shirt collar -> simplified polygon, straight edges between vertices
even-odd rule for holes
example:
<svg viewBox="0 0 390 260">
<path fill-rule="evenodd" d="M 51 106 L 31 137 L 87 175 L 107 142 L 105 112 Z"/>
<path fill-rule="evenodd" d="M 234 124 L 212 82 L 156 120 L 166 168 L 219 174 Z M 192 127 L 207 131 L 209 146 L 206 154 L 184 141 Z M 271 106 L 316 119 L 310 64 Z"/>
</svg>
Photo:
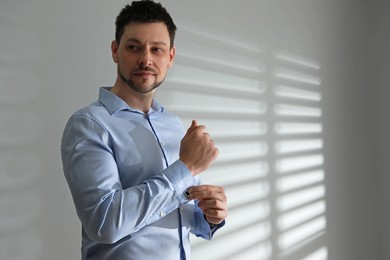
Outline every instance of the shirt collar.
<svg viewBox="0 0 390 260">
<path fill-rule="evenodd" d="M 127 110 L 133 112 L 145 114 L 142 111 L 135 109 L 131 107 L 122 99 L 113 93 L 111 91 L 112 87 L 101 87 L 99 90 L 99 102 L 103 104 L 107 109 L 111 115 L 112 115 L 122 110 Z M 158 112 L 162 112 L 164 109 L 157 101 L 153 99 L 151 107 L 148 113 L 149 114 L 153 114 Z"/>
</svg>

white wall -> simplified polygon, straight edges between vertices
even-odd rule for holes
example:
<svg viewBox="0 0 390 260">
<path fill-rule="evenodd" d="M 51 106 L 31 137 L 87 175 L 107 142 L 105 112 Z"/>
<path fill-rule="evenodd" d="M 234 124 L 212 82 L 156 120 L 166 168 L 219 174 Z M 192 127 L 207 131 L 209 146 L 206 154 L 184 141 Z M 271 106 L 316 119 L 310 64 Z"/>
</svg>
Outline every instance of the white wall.
<svg viewBox="0 0 390 260">
<path fill-rule="evenodd" d="M 390 109 L 388 98 L 390 94 L 389 78 L 390 72 L 390 65 L 389 67 L 390 55 L 388 49 L 390 45 L 390 18 L 389 14 L 390 10 L 390 2 L 379 0 L 375 7 L 375 16 L 374 21 L 375 25 L 374 36 L 374 61 L 375 63 L 374 84 L 379 87 L 376 110 L 378 122 L 377 141 L 379 149 L 379 159 L 376 161 L 379 167 L 377 168 L 381 175 L 380 181 L 381 183 L 381 196 L 380 205 L 381 209 L 380 214 L 382 218 L 382 224 L 381 228 L 382 234 L 382 241 L 381 245 L 384 252 L 383 259 L 390 259 L 390 250 L 387 242 L 390 240 L 390 226 L 388 222 L 390 215 L 390 209 L 388 199 L 390 195 L 388 189 L 390 182 L 389 176 L 390 166 L 388 157 L 389 153 L 390 141 L 389 135 L 390 127 L 389 113 Z"/>
<path fill-rule="evenodd" d="M 388 131 L 390 127 L 386 112 L 390 108 L 386 99 L 390 94 L 388 88 L 389 4 L 381 0 L 374 6 L 371 2 L 360 0 L 327 1 L 297 0 L 189 1 L 163 0 L 179 27 L 177 42 L 178 61 L 158 97 L 171 109 L 178 112 L 186 125 L 192 117 L 199 118 L 209 125 L 221 147 L 220 163 L 204 175 L 204 181 L 228 184 L 229 201 L 236 203 L 225 231 L 210 244 L 194 241 L 194 258 L 211 259 L 204 254 L 221 246 L 238 250 L 241 241 L 258 242 L 260 247 L 249 247 L 241 253 L 251 260 L 256 255 L 261 259 L 300 259 L 321 248 L 327 257 L 314 259 L 340 259 L 344 260 L 387 259 L 390 255 L 384 242 L 389 240 L 389 225 L 385 224 L 390 214 L 386 199 L 389 167 L 385 156 L 389 145 Z M 115 78 L 115 67 L 111 60 L 109 46 L 114 34 L 114 19 L 126 1 L 58 1 L 40 0 L 23 2 L 7 0 L 0 3 L 0 166 L 0 260 L 33 259 L 79 259 L 80 227 L 62 172 L 59 151 L 59 142 L 65 122 L 72 112 L 96 99 L 98 86 L 112 84 Z M 326 203 L 325 213 L 297 226 L 300 235 L 315 220 L 325 220 L 324 232 L 319 232 L 304 246 L 292 251 L 282 249 L 288 233 L 279 229 L 278 221 L 285 213 L 278 209 L 281 199 L 316 187 L 325 191 L 317 201 Z M 283 178 L 277 164 L 292 156 L 309 156 L 315 154 L 324 159 L 313 169 L 324 172 L 325 180 L 289 192 L 281 192 L 276 184 Z M 285 155 L 278 154 L 275 144 L 295 138 L 279 136 L 274 130 L 274 124 L 295 120 L 299 122 L 320 123 L 322 132 L 311 135 L 301 135 L 297 138 L 322 140 L 323 146 L 310 151 Z M 281 82 L 305 89 L 311 88 L 321 97 L 317 103 L 278 97 L 273 91 Z M 274 106 L 291 102 L 297 105 L 305 105 L 320 111 L 319 116 L 305 117 L 280 116 Z M 247 196 L 240 191 L 249 186 L 255 197 L 259 196 L 259 204 L 254 204 L 252 211 L 238 205 Z M 245 212 L 262 215 L 262 219 L 251 223 L 254 236 L 249 237 L 235 229 L 244 229 L 250 216 Z M 296 79 L 286 79 L 285 68 L 302 74 L 292 74 Z M 228 164 L 232 158 L 239 158 L 239 164 Z M 297 176 L 303 172 L 296 171 L 288 175 Z M 253 154 L 259 157 L 259 161 L 252 161 Z"/>
<path fill-rule="evenodd" d="M 328 200 L 329 204 L 328 219 L 332 224 L 328 234 L 331 259 L 380 259 L 380 251 L 377 245 L 379 241 L 378 194 L 378 173 L 375 169 L 373 162 L 377 155 L 377 148 L 373 142 L 376 114 L 373 109 L 377 88 L 372 82 L 372 52 L 371 45 L 373 25 L 371 20 L 374 15 L 369 2 L 359 1 L 343 1 L 329 18 L 332 30 L 327 42 L 333 47 L 327 50 L 326 57 L 332 65 L 327 68 L 330 89 L 328 93 L 330 99 L 327 122 L 330 126 L 328 138 L 328 161 L 327 169 L 328 175 Z M 331 248 L 335 249 L 333 258 Z"/>
</svg>

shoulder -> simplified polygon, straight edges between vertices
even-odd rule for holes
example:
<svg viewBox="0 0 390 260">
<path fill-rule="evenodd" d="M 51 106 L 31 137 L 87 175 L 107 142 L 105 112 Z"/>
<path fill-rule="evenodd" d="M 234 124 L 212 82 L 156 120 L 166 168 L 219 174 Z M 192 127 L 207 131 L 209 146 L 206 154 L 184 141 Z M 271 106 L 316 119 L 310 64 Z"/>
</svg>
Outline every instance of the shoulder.
<svg viewBox="0 0 390 260">
<path fill-rule="evenodd" d="M 106 131 L 105 127 L 103 122 L 105 117 L 109 116 L 109 112 L 107 110 L 99 101 L 96 101 L 78 110 L 72 114 L 68 120 L 67 124 L 67 128 L 73 125 L 75 125 L 79 127 L 88 125 L 95 125 L 100 128 L 104 131 Z"/>
<path fill-rule="evenodd" d="M 108 114 L 108 112 L 106 108 L 98 101 L 96 101 L 86 106 L 79 109 L 73 113 L 71 117 L 84 115 L 87 116 L 93 117 L 97 117 L 101 115 Z"/>
</svg>

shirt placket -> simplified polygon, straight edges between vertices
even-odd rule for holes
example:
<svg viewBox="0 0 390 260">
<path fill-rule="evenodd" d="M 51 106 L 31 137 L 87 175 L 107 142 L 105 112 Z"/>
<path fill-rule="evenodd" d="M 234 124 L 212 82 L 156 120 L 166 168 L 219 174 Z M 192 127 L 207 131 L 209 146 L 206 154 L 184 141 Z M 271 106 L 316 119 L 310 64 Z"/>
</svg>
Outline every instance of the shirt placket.
<svg viewBox="0 0 390 260">
<path fill-rule="evenodd" d="M 182 225 L 182 216 L 180 210 L 180 208 L 178 208 L 177 211 L 178 212 L 179 228 L 178 232 L 180 243 L 180 256 L 181 260 L 186 260 L 186 256 L 184 248 L 183 240 Z M 157 133 L 154 128 L 150 118 L 149 115 L 145 115 L 145 117 L 152 131 L 161 150 L 165 163 L 166 167 L 170 166 L 169 165 L 166 155 L 166 154 L 163 148 L 161 141 L 158 136 Z"/>
</svg>

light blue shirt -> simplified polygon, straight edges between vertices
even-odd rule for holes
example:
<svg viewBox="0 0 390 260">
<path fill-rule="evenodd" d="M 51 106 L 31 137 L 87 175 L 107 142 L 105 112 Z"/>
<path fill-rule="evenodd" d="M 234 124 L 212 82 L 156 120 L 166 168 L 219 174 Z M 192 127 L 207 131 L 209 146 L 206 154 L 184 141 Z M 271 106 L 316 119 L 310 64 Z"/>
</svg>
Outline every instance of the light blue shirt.
<svg viewBox="0 0 390 260">
<path fill-rule="evenodd" d="M 199 179 L 192 176 L 187 167 L 179 159 L 180 142 L 184 134 L 184 129 L 178 117 L 168 112 L 155 101 L 147 114 L 132 108 L 107 88 L 100 88 L 99 100 L 73 114 L 66 125 L 62 138 L 61 151 L 64 173 L 72 195 L 78 216 L 82 224 L 82 260 L 121 260 L 190 259 L 189 232 L 210 240 L 213 234 L 223 223 L 212 231 L 201 210 L 194 201 L 189 201 L 184 194 L 189 187 L 199 185 Z"/>
</svg>

